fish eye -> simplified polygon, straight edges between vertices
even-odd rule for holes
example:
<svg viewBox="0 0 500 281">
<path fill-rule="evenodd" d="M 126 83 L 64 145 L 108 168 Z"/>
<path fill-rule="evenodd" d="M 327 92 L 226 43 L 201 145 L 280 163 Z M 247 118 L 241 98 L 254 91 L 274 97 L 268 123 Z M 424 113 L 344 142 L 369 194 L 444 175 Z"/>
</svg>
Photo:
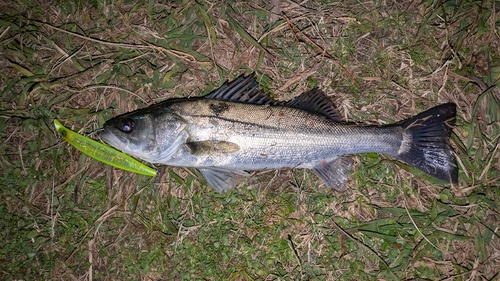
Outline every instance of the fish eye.
<svg viewBox="0 0 500 281">
<path fill-rule="evenodd" d="M 134 125 L 134 121 L 132 119 L 128 118 L 122 120 L 119 128 L 121 131 L 125 133 L 129 133 L 133 131 Z"/>
</svg>

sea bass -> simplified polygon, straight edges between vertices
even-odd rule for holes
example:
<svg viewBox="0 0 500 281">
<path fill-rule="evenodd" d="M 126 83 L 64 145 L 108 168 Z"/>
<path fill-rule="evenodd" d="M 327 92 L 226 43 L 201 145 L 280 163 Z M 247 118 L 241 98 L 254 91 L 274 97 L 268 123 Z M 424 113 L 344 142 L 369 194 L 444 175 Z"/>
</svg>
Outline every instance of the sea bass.
<svg viewBox="0 0 500 281">
<path fill-rule="evenodd" d="M 456 160 L 449 143 L 449 137 L 455 122 L 456 105 L 452 103 L 441 104 L 400 123 L 383 126 L 356 125 L 344 122 L 331 101 L 321 90 L 315 88 L 288 102 L 276 101 L 260 90 L 253 76 L 241 76 L 234 81 L 225 83 L 218 89 L 203 97 L 195 98 L 172 99 L 116 117 L 106 122 L 99 132 L 100 138 L 110 145 L 132 156 L 152 163 L 198 168 L 209 184 L 219 193 L 232 189 L 237 182 L 237 175 L 248 175 L 248 171 L 288 168 L 299 168 L 310 169 L 329 187 L 339 190 L 346 190 L 347 177 L 353 161 L 346 155 L 373 152 L 389 155 L 443 181 L 456 184 L 458 176 Z"/>
</svg>

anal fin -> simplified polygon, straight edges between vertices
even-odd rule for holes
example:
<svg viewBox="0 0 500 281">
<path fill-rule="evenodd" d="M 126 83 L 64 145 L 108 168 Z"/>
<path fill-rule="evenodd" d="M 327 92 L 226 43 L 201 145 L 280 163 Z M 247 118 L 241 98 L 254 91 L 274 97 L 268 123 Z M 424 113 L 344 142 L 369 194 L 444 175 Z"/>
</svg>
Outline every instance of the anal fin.
<svg viewBox="0 0 500 281">
<path fill-rule="evenodd" d="M 348 175 L 353 163 L 351 157 L 343 156 L 326 163 L 319 163 L 312 168 L 312 170 L 328 187 L 333 188 L 338 191 L 345 191 L 347 187 L 346 184 L 348 179 Z"/>
</svg>

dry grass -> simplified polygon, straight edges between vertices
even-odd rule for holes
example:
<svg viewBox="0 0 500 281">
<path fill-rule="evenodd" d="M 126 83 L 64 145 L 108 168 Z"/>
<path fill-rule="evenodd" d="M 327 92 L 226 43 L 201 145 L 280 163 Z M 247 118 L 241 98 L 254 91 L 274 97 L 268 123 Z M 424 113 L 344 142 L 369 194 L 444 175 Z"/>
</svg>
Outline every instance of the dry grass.
<svg viewBox="0 0 500 281">
<path fill-rule="evenodd" d="M 164 4 L 135 2 L 4 2 L 0 21 L 0 93 L 0 153 L 2 237 L 0 275 L 2 279 L 121 280 L 205 279 L 210 280 L 356 280 L 496 280 L 500 271 L 499 215 L 500 168 L 499 153 L 500 117 L 498 4 L 493 2 L 414 1 L 352 2 L 327 3 L 282 1 L 278 22 L 270 22 L 272 4 L 264 2 L 179 1 Z M 417 175 L 385 157 L 369 154 L 357 156 L 348 192 L 340 194 L 327 189 L 309 172 L 298 170 L 266 171 L 241 180 L 234 191 L 219 195 L 206 186 L 198 171 L 179 168 L 161 168 L 162 175 L 153 180 L 103 166 L 59 141 L 51 125 L 54 117 L 81 133 L 89 133 L 114 116 L 170 98 L 202 95 L 218 87 L 224 81 L 254 71 L 262 86 L 279 99 L 288 100 L 317 85 L 330 94 L 348 121 L 386 124 L 401 120 L 440 103 L 455 102 L 458 106 L 458 119 L 454 134 L 455 149 L 461 165 L 459 185 L 449 187 Z"/>
</svg>

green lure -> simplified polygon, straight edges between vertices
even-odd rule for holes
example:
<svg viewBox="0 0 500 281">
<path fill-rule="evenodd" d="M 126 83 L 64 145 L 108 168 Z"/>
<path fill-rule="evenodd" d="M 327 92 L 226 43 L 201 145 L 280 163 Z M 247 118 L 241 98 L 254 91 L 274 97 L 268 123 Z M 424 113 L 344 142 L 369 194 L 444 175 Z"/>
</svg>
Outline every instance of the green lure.
<svg viewBox="0 0 500 281">
<path fill-rule="evenodd" d="M 83 153 L 97 160 L 109 165 L 128 171 L 148 176 L 156 176 L 156 170 L 141 163 L 128 155 L 117 150 L 102 144 L 87 137 L 79 134 L 64 127 L 59 121 L 55 119 L 54 124 L 56 131 L 61 135 L 63 139 Z"/>
</svg>

